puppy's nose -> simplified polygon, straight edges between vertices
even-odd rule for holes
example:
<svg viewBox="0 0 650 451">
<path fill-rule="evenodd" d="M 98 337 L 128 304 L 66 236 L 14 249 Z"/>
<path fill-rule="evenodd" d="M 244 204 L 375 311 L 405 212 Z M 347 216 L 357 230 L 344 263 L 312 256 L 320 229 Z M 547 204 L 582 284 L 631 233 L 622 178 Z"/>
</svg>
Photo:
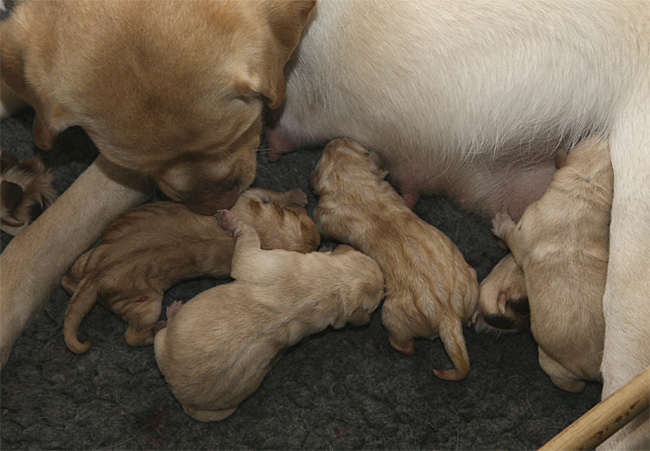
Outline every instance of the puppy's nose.
<svg viewBox="0 0 650 451">
<path fill-rule="evenodd" d="M 194 200 L 189 200 L 186 204 L 189 209 L 196 213 L 207 216 L 212 216 L 219 210 L 227 210 L 233 207 L 237 201 L 239 194 L 239 187 L 236 185 L 228 189 L 220 192 L 212 196 L 200 196 Z"/>
</svg>

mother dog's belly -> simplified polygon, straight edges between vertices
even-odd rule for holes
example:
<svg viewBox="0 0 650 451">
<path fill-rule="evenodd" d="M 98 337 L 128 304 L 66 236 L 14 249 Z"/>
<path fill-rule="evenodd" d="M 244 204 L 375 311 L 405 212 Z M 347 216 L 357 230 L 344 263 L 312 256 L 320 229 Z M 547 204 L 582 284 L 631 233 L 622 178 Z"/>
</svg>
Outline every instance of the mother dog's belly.
<svg viewBox="0 0 650 451">
<path fill-rule="evenodd" d="M 322 0 L 288 69 L 286 100 L 268 140 L 272 158 L 293 148 L 347 136 L 378 152 L 407 201 L 420 193 L 445 192 L 471 209 L 489 214 L 509 208 L 512 215 L 543 192 L 553 171 L 552 153 L 560 142 L 572 142 L 591 132 L 608 133 L 617 110 L 630 94 L 629 74 L 645 70 L 642 64 L 634 65 L 640 58 L 623 24 L 641 27 L 632 5 L 598 9 L 589 0 L 561 1 L 552 4 L 503 0 L 495 10 L 493 3 L 426 1 L 403 2 L 397 15 L 394 1 L 350 2 Z M 627 62 L 629 71 L 621 70 L 620 61 Z"/>
<path fill-rule="evenodd" d="M 485 155 L 468 158 L 461 152 L 449 155 L 433 148 L 411 147 L 390 148 L 381 143 L 383 135 L 378 133 L 377 139 L 365 140 L 352 130 L 313 140 L 305 140 L 304 136 L 281 132 L 274 128 L 267 132 L 269 159 L 274 160 L 302 145 L 326 142 L 340 136 L 350 137 L 378 153 L 383 159 L 384 167 L 390 171 L 390 180 L 398 189 L 411 208 L 420 195 L 445 194 L 466 209 L 491 217 L 498 212 L 507 212 L 517 220 L 529 204 L 539 199 L 545 191 L 555 170 L 554 155 L 558 144 L 546 143 L 504 150 L 498 157 L 489 152 Z"/>
</svg>

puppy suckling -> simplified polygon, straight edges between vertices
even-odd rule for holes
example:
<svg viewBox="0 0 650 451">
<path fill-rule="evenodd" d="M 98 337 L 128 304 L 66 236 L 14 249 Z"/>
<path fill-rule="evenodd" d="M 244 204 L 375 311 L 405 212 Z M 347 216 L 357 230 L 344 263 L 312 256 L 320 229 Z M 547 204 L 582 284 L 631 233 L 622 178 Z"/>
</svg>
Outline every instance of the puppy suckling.
<svg viewBox="0 0 650 451">
<path fill-rule="evenodd" d="M 609 228 L 613 191 L 613 174 L 607 142 L 600 137 L 591 137 L 578 144 L 566 157 L 565 165 L 555 173 L 547 190 L 541 199 L 528 207 L 516 225 L 506 213 L 497 214 L 493 221 L 493 232 L 507 243 L 515 260 L 523 270 L 530 309 L 531 330 L 538 344 L 540 365 L 556 385 L 568 391 L 578 392 L 584 389 L 586 380 L 602 381 L 600 368 L 603 351 L 605 326 L 603 307 L 609 248 Z"/>
<path fill-rule="evenodd" d="M 475 326 L 477 331 L 496 330 L 500 331 L 524 328 L 529 325 L 530 315 L 524 273 L 511 254 L 508 254 L 494 267 L 490 273 L 481 283 L 479 289 L 479 299 L 477 311 L 478 316 Z"/>
<path fill-rule="evenodd" d="M 57 196 L 52 184 L 54 177 L 52 173 L 47 170 L 39 157 L 34 157 L 19 161 L 10 155 L 0 151 L 1 164 L 0 169 L 0 180 L 1 184 L 0 199 L 0 229 L 6 233 L 13 235 L 17 234 L 35 220 L 45 208 L 52 204 Z"/>
<path fill-rule="evenodd" d="M 310 180 L 313 191 L 320 197 L 314 218 L 321 232 L 327 236 L 350 244 L 375 259 L 382 269 L 386 282 L 386 298 L 382 311 L 382 320 L 393 346 L 408 356 L 414 353 L 414 337 L 433 338 L 440 337 L 456 369 L 450 370 L 433 370 L 438 377 L 451 380 L 460 380 L 467 376 L 470 366 L 462 330 L 463 324 L 471 319 L 478 301 L 478 285 L 474 269 L 469 266 L 453 242 L 441 232 L 416 216 L 384 178 L 388 174 L 380 169 L 374 155 L 357 143 L 348 139 L 337 139 L 327 146 Z"/>
<path fill-rule="evenodd" d="M 170 202 L 160 202 L 135 208 L 118 217 L 107 230 L 98 246 L 82 255 L 63 278 L 62 285 L 72 297 L 65 316 L 64 335 L 66 343 L 73 352 L 82 353 L 89 349 L 90 343 L 80 343 L 76 334 L 82 321 L 97 300 L 129 324 L 124 337 L 129 345 L 138 346 L 153 343 L 155 325 L 160 317 L 163 293 L 177 282 L 199 276 L 224 277 L 229 274 L 234 245 L 231 237 L 217 225 L 214 217 L 197 215 L 182 204 Z M 252 187 L 241 195 L 232 211 L 245 220 L 259 232 L 262 247 L 266 249 L 280 248 L 307 253 L 316 249 L 320 241 L 318 230 L 304 208 L 307 202 L 305 193 L 298 189 L 287 192 L 275 192 Z"/>
<path fill-rule="evenodd" d="M 378 265 L 371 258 L 344 245 L 331 252 L 315 252 L 304 254 L 282 250 L 261 250 L 259 237 L 254 229 L 228 211 L 216 214 L 220 225 L 232 233 L 235 241 L 231 275 L 236 281 L 203 292 L 182 306 L 176 302 L 169 308 L 167 326 L 156 334 L 154 344 L 156 360 L 171 390 L 189 415 L 200 421 L 219 421 L 231 415 L 240 403 L 259 387 L 263 379 L 287 348 L 309 335 L 331 326 L 339 328 L 346 324 L 361 325 L 370 321 L 370 313 L 378 306 L 384 291 L 383 277 Z"/>
</svg>

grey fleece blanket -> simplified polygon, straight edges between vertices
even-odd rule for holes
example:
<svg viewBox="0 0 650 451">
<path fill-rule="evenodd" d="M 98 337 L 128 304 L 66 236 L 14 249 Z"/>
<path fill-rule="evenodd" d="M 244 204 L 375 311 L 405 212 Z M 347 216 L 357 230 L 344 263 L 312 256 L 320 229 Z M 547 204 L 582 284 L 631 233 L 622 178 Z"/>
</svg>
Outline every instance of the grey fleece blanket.
<svg viewBox="0 0 650 451">
<path fill-rule="evenodd" d="M 416 354 L 408 358 L 391 348 L 377 311 L 368 327 L 324 331 L 290 349 L 267 376 L 260 388 L 241 405 L 234 415 L 220 423 L 200 423 L 187 416 L 168 389 L 155 361 L 152 347 L 132 348 L 123 342 L 124 323 L 100 306 L 95 306 L 80 330 L 81 340 L 92 338 L 92 349 L 84 355 L 75 355 L 65 347 L 61 327 L 69 296 L 59 287 L 16 343 L 1 380 L 1 449 L 450 449 L 536 449 L 599 401 L 600 385 L 590 383 L 582 394 L 571 394 L 556 388 L 538 366 L 536 346 L 529 332 L 499 335 L 480 335 L 468 328 L 465 333 L 472 369 L 466 380 L 450 383 L 436 378 L 431 369 L 452 367 L 440 340 L 416 340 Z M 486 219 L 461 211 L 443 197 L 421 199 L 414 210 L 420 217 L 444 231 L 456 244 L 482 280 L 503 255 Z M 53 149 L 40 155 L 56 177 L 55 188 L 61 193 L 93 160 L 98 152 L 83 130 L 73 128 L 60 135 Z M 260 151 L 257 186 L 279 191 L 300 187 L 309 193 L 308 178 L 320 155 L 319 149 L 306 149 L 283 157 L 278 163 L 269 164 Z M 22 159 L 37 154 L 31 135 L 32 110 L 1 122 L 1 150 Z M 176 299 L 184 301 L 222 281 L 199 279 L 176 285 L 166 294 L 163 308 Z M 12 238 L 2 233 L 2 249 Z M 309 194 L 310 213 L 317 201 Z"/>
</svg>

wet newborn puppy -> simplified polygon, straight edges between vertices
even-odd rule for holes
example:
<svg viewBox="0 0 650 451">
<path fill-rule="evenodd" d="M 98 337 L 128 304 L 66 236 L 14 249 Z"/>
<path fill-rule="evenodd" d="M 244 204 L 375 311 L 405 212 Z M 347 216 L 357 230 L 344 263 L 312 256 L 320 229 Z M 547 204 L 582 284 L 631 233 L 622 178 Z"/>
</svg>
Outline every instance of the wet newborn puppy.
<svg viewBox="0 0 650 451">
<path fill-rule="evenodd" d="M 223 277 L 229 274 L 234 245 L 231 237 L 217 225 L 214 217 L 197 215 L 182 204 L 167 202 L 160 202 L 135 208 L 118 217 L 107 230 L 98 246 L 82 255 L 62 281 L 63 288 L 72 296 L 65 316 L 64 335 L 66 343 L 73 352 L 82 353 L 89 349 L 90 342 L 80 343 L 77 336 L 79 325 L 97 300 L 129 324 L 124 338 L 128 344 L 135 346 L 153 343 L 154 328 L 160 316 L 162 299 L 165 291 L 180 281 L 200 276 Z M 298 189 L 284 193 L 252 188 L 242 193 L 233 211 L 259 231 L 263 249 L 281 248 L 301 252 L 308 252 L 316 249 L 320 241 L 318 230 L 304 208 L 307 202 L 305 193 Z"/>
<path fill-rule="evenodd" d="M 510 330 L 523 328 L 528 326 L 530 321 L 530 313 L 525 283 L 524 273 L 511 254 L 508 254 L 494 267 L 490 273 L 481 283 L 479 289 L 479 299 L 477 311 L 478 316 L 475 325 L 477 332 L 492 330 Z"/>
<path fill-rule="evenodd" d="M 410 356 L 414 351 L 414 337 L 434 338 L 439 335 L 456 369 L 450 370 L 433 370 L 438 377 L 451 380 L 460 380 L 467 376 L 470 367 L 462 327 L 474 314 L 478 298 L 478 285 L 474 269 L 469 266 L 454 243 L 439 230 L 417 217 L 385 179 L 387 172 L 381 171 L 373 154 L 354 141 L 340 138 L 328 144 L 310 180 L 313 191 L 320 197 L 314 218 L 321 232 L 330 237 L 350 244 L 375 259 L 383 271 L 386 282 L 387 295 L 382 311 L 382 321 L 388 332 L 391 343 L 395 348 Z"/>
<path fill-rule="evenodd" d="M 339 328 L 346 324 L 361 325 L 370 321 L 370 314 L 378 305 L 383 294 L 383 277 L 377 264 L 369 257 L 346 246 L 339 246 L 332 252 L 315 252 L 304 254 L 282 250 L 262 250 L 257 231 L 227 211 L 222 211 L 216 215 L 220 225 L 234 234 L 235 244 L 231 275 L 235 281 L 203 292 L 183 305 L 177 302 L 168 308 L 168 326 L 156 334 L 154 345 L 156 360 L 172 392 L 182 404 L 186 413 L 200 421 L 219 421 L 231 415 L 240 403 L 258 388 L 265 376 L 287 348 L 309 335 L 331 326 Z"/>
<path fill-rule="evenodd" d="M 52 184 L 54 177 L 51 171 L 47 170 L 39 157 L 32 157 L 18 162 L 13 156 L 0 152 L 0 180 L 1 184 L 0 199 L 0 229 L 11 235 L 16 235 L 36 219 L 44 209 L 50 206 L 57 196 Z"/>
<path fill-rule="evenodd" d="M 603 351 L 605 325 L 602 306 L 606 280 L 609 246 L 609 227 L 613 190 L 613 173 L 607 143 L 603 138 L 595 137 L 580 142 L 566 157 L 565 165 L 555 173 L 547 190 L 541 199 L 528 207 L 516 225 L 507 214 L 498 214 L 493 220 L 493 233 L 507 243 L 515 260 L 523 269 L 529 300 L 532 332 L 538 344 L 540 365 L 556 385 L 568 391 L 578 392 L 584 389 L 586 380 L 602 381 L 600 367 Z"/>
</svg>

